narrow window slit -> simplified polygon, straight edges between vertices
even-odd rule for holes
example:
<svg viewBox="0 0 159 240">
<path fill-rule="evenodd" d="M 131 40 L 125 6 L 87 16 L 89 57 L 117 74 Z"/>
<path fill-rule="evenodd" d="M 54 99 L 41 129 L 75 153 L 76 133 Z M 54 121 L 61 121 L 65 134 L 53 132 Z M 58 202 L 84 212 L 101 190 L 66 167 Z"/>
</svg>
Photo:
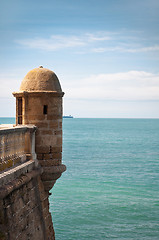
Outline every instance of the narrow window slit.
<svg viewBox="0 0 159 240">
<path fill-rule="evenodd" d="M 18 98 L 18 124 L 22 124 L 22 98 L 20 98 L 22 97 Z"/>
<path fill-rule="evenodd" d="M 48 106 L 46 105 L 44 105 L 43 110 L 43 114 L 46 115 L 48 111 Z"/>
</svg>

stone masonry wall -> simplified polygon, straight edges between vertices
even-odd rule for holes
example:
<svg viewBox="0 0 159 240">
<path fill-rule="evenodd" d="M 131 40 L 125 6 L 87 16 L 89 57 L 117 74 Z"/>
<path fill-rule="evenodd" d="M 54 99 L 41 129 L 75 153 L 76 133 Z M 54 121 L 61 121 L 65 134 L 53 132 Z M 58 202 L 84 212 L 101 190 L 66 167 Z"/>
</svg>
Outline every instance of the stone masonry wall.
<svg viewBox="0 0 159 240">
<path fill-rule="evenodd" d="M 38 128 L 36 132 L 36 147 L 35 145 L 38 160 L 42 166 L 45 165 L 43 161 L 40 160 L 49 160 L 51 159 L 53 161 L 45 161 L 45 162 L 48 167 L 50 162 L 52 166 L 53 165 L 57 165 L 61 164 L 62 153 L 62 98 L 60 97 L 54 97 L 54 95 L 48 94 L 44 94 L 44 93 L 39 96 L 32 94 L 28 97 L 25 103 L 26 108 L 27 116 L 25 116 L 25 124 L 35 124 Z M 47 115 L 43 114 L 43 108 L 44 104 L 48 106 L 48 110 Z"/>
<path fill-rule="evenodd" d="M 23 99 L 24 105 L 24 114 L 23 118 L 24 120 L 24 124 L 34 124 L 37 128 L 35 136 L 35 149 L 37 156 L 38 161 L 43 168 L 43 173 L 41 177 L 46 191 L 48 191 L 52 188 L 55 183 L 56 179 L 60 177 L 62 172 L 66 170 L 66 167 L 62 163 L 62 97 L 63 93 L 61 94 L 57 94 L 48 92 L 36 93 L 31 93 L 25 94 L 24 101 Z M 47 113 L 44 113 L 44 106 L 47 106 Z"/>
<path fill-rule="evenodd" d="M 35 170 L 30 173 L 23 175 L 1 188 L 0 197 L 1 197 L 0 204 L 0 240 L 53 240 L 55 239 L 53 227 L 52 222 L 51 215 L 49 211 L 49 207 L 48 196 L 45 191 L 39 174 L 38 175 Z M 12 189 L 12 191 L 9 190 Z"/>
</svg>

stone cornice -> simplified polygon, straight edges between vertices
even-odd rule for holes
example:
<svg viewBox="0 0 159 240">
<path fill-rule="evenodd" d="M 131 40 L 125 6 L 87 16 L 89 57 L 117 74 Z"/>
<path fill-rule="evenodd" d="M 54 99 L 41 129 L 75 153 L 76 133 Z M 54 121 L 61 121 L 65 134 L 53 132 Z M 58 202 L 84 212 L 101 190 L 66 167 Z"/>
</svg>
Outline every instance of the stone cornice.
<svg viewBox="0 0 159 240">
<path fill-rule="evenodd" d="M 32 124 L 28 125 L 16 125 L 18 126 L 12 125 L 12 128 L 10 124 L 9 123 L 7 127 L 7 123 L 6 125 L 0 125 L 0 135 L 4 135 L 5 133 L 10 134 L 8 133 L 21 132 L 25 132 L 29 130 L 31 132 L 33 132 L 38 128 L 34 125 L 30 125 Z"/>
<path fill-rule="evenodd" d="M 50 91 L 22 91 L 22 92 L 20 91 L 18 92 L 14 92 L 12 93 L 14 97 L 24 97 L 29 95 L 36 96 L 41 96 L 45 94 L 53 95 L 55 97 L 62 97 L 64 96 L 64 92 Z"/>
</svg>

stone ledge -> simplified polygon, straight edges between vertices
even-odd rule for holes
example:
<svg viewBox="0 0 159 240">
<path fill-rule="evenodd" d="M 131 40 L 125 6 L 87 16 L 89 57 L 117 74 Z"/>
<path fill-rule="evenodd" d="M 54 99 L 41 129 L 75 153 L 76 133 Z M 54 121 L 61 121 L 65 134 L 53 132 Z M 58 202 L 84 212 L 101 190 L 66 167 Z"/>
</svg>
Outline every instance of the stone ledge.
<svg viewBox="0 0 159 240">
<path fill-rule="evenodd" d="M 10 124 L 1 124 L 0 127 L 0 135 L 3 135 L 7 133 L 7 134 L 17 132 L 15 133 L 20 132 L 27 132 L 29 130 L 31 132 L 35 131 L 37 128 L 36 126 L 31 124 L 25 125 L 17 125 L 17 126 Z"/>
<path fill-rule="evenodd" d="M 26 175 L 22 174 L 20 174 L 22 175 L 18 177 L 20 178 L 15 179 L 12 181 L 1 187 L 0 188 L 0 199 L 3 199 L 13 191 L 19 188 L 23 185 L 27 183 L 33 178 L 38 177 L 36 176 L 41 175 L 42 171 L 42 168 L 37 168 L 39 169 L 32 170 L 31 172 L 24 174 Z"/>
<path fill-rule="evenodd" d="M 35 163 L 36 164 L 34 160 L 30 160 L 17 166 L 5 171 L 6 172 L 1 173 L 0 176 L 0 186 L 2 186 L 8 183 L 9 182 L 14 180 L 20 176 L 20 175 L 25 174 L 32 171 L 35 167 Z"/>
<path fill-rule="evenodd" d="M 31 95 L 32 96 L 39 96 L 47 94 L 48 96 L 48 94 L 51 95 L 55 97 L 62 97 L 64 96 L 64 92 L 50 91 L 38 91 L 40 90 L 36 91 L 35 90 L 33 91 L 24 91 L 14 92 L 12 93 L 14 97 L 19 97 Z"/>
<path fill-rule="evenodd" d="M 54 174 L 59 173 L 64 173 L 62 172 L 66 171 L 66 166 L 63 164 L 55 166 L 44 167 L 43 165 L 43 172 L 46 173 L 56 173 Z"/>
</svg>

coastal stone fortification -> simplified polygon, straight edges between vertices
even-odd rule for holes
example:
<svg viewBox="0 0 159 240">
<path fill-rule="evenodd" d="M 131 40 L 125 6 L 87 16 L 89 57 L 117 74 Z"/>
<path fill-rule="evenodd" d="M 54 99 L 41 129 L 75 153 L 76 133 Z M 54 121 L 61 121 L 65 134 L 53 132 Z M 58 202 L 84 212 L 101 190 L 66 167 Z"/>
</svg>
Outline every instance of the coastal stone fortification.
<svg viewBox="0 0 159 240">
<path fill-rule="evenodd" d="M 61 89 L 60 83 L 55 73 L 42 67 L 40 67 L 30 71 L 22 81 L 19 91 L 12 94 L 16 97 L 16 125 L 1 125 L 0 128 L 0 212 L 0 239 L 9 240 L 19 239 L 28 240 L 34 239 L 43 240 L 55 239 L 51 215 L 49 211 L 49 192 L 57 180 L 66 169 L 65 165 L 62 164 L 62 98 L 64 94 Z"/>
</svg>

